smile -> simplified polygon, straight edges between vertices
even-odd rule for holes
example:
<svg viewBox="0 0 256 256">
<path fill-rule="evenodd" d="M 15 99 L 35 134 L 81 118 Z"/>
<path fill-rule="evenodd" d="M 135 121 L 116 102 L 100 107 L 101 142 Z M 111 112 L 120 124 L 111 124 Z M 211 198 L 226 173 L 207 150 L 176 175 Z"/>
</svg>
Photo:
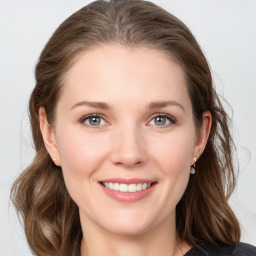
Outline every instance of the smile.
<svg viewBox="0 0 256 256">
<path fill-rule="evenodd" d="M 153 183 L 135 183 L 131 184 L 119 183 L 106 182 L 102 182 L 102 184 L 103 186 L 112 190 L 123 192 L 132 192 L 132 193 L 145 190 L 150 187 L 151 187 Z"/>
<path fill-rule="evenodd" d="M 142 179 L 131 179 L 115 178 L 117 179 L 105 180 L 99 182 L 99 183 L 103 189 L 106 195 L 118 201 L 127 202 L 135 202 L 140 200 L 146 197 L 152 193 L 158 182 L 150 180 Z"/>
</svg>

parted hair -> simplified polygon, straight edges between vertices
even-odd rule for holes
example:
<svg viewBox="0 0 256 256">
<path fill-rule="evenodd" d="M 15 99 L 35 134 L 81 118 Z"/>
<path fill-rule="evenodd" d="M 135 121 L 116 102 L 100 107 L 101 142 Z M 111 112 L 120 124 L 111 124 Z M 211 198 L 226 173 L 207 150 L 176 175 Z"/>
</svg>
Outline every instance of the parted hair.
<svg viewBox="0 0 256 256">
<path fill-rule="evenodd" d="M 35 71 L 36 84 L 29 101 L 29 112 L 35 150 L 35 156 L 32 162 L 20 175 L 13 184 L 11 198 L 22 220 L 27 240 L 32 251 L 35 255 L 46 256 L 80 256 L 80 247 L 82 236 L 78 207 L 69 195 L 65 185 L 61 168 L 53 163 L 45 147 L 39 125 L 39 108 L 44 107 L 48 123 L 54 126 L 55 116 L 55 108 L 61 93 L 64 76 L 78 55 L 85 50 L 105 44 L 120 44 L 126 47 L 147 47 L 159 50 L 180 64 L 186 76 L 187 87 L 192 104 L 195 127 L 199 130 L 202 123 L 202 115 L 204 111 L 210 111 L 212 118 L 212 127 L 206 147 L 196 165 L 196 174 L 191 176 L 186 190 L 176 209 L 176 226 L 178 238 L 192 245 L 196 245 L 201 241 L 210 241 L 214 243 L 228 244 L 240 241 L 240 229 L 239 224 L 228 203 L 229 198 L 234 188 L 236 179 L 233 161 L 234 146 L 230 132 L 230 120 L 214 88 L 210 69 L 206 59 L 196 40 L 188 28 L 176 17 L 151 2 L 139 0 L 114 0 L 108 1 L 98 0 L 84 7 L 72 15 L 61 24 L 48 41 L 39 58 Z"/>
</svg>

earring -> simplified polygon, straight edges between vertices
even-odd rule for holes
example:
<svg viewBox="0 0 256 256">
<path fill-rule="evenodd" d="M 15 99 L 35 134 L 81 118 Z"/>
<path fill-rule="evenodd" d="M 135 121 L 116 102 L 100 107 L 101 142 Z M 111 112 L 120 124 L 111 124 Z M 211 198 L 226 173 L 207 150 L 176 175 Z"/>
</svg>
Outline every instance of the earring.
<svg viewBox="0 0 256 256">
<path fill-rule="evenodd" d="M 196 158 L 195 156 L 194 158 L 194 163 L 190 168 L 190 174 L 194 175 L 195 173 L 195 164 L 197 159 Z"/>
</svg>

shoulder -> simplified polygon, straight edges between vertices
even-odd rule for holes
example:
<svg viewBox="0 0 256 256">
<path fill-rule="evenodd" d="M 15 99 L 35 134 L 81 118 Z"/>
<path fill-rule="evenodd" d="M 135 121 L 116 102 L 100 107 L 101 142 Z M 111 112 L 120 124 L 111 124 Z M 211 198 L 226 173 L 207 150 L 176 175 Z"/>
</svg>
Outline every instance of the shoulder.
<svg viewBox="0 0 256 256">
<path fill-rule="evenodd" d="M 256 247 L 252 246 L 252 245 L 240 242 L 229 246 L 225 245 L 215 245 L 211 243 L 207 242 L 204 242 L 193 248 L 183 256 L 256 256 Z"/>
<path fill-rule="evenodd" d="M 232 256 L 256 256 L 256 247 L 255 247 L 252 245 L 245 243 L 238 243 L 235 248 L 233 252 Z"/>
</svg>

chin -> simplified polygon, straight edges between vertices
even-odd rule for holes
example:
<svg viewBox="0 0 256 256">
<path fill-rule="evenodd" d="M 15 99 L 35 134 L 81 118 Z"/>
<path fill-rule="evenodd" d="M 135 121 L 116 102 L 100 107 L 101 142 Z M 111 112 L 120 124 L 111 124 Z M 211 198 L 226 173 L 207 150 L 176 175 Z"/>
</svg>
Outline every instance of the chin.
<svg viewBox="0 0 256 256">
<path fill-rule="evenodd" d="M 105 227 L 109 232 L 121 235 L 128 236 L 136 235 L 141 235 L 145 233 L 151 229 L 154 224 L 153 223 L 155 218 L 152 218 L 152 220 L 146 218 L 146 216 L 141 217 L 143 218 L 139 218 L 136 216 L 133 217 L 130 215 L 125 217 L 125 216 L 113 218 L 111 222 L 110 220 Z"/>
<path fill-rule="evenodd" d="M 148 227 L 143 227 L 141 226 L 139 227 L 135 224 L 132 225 L 111 227 L 110 231 L 109 229 L 108 231 L 114 234 L 122 236 L 137 236 L 145 234 L 149 229 Z M 136 223 L 135 221 L 134 223 Z"/>
</svg>

